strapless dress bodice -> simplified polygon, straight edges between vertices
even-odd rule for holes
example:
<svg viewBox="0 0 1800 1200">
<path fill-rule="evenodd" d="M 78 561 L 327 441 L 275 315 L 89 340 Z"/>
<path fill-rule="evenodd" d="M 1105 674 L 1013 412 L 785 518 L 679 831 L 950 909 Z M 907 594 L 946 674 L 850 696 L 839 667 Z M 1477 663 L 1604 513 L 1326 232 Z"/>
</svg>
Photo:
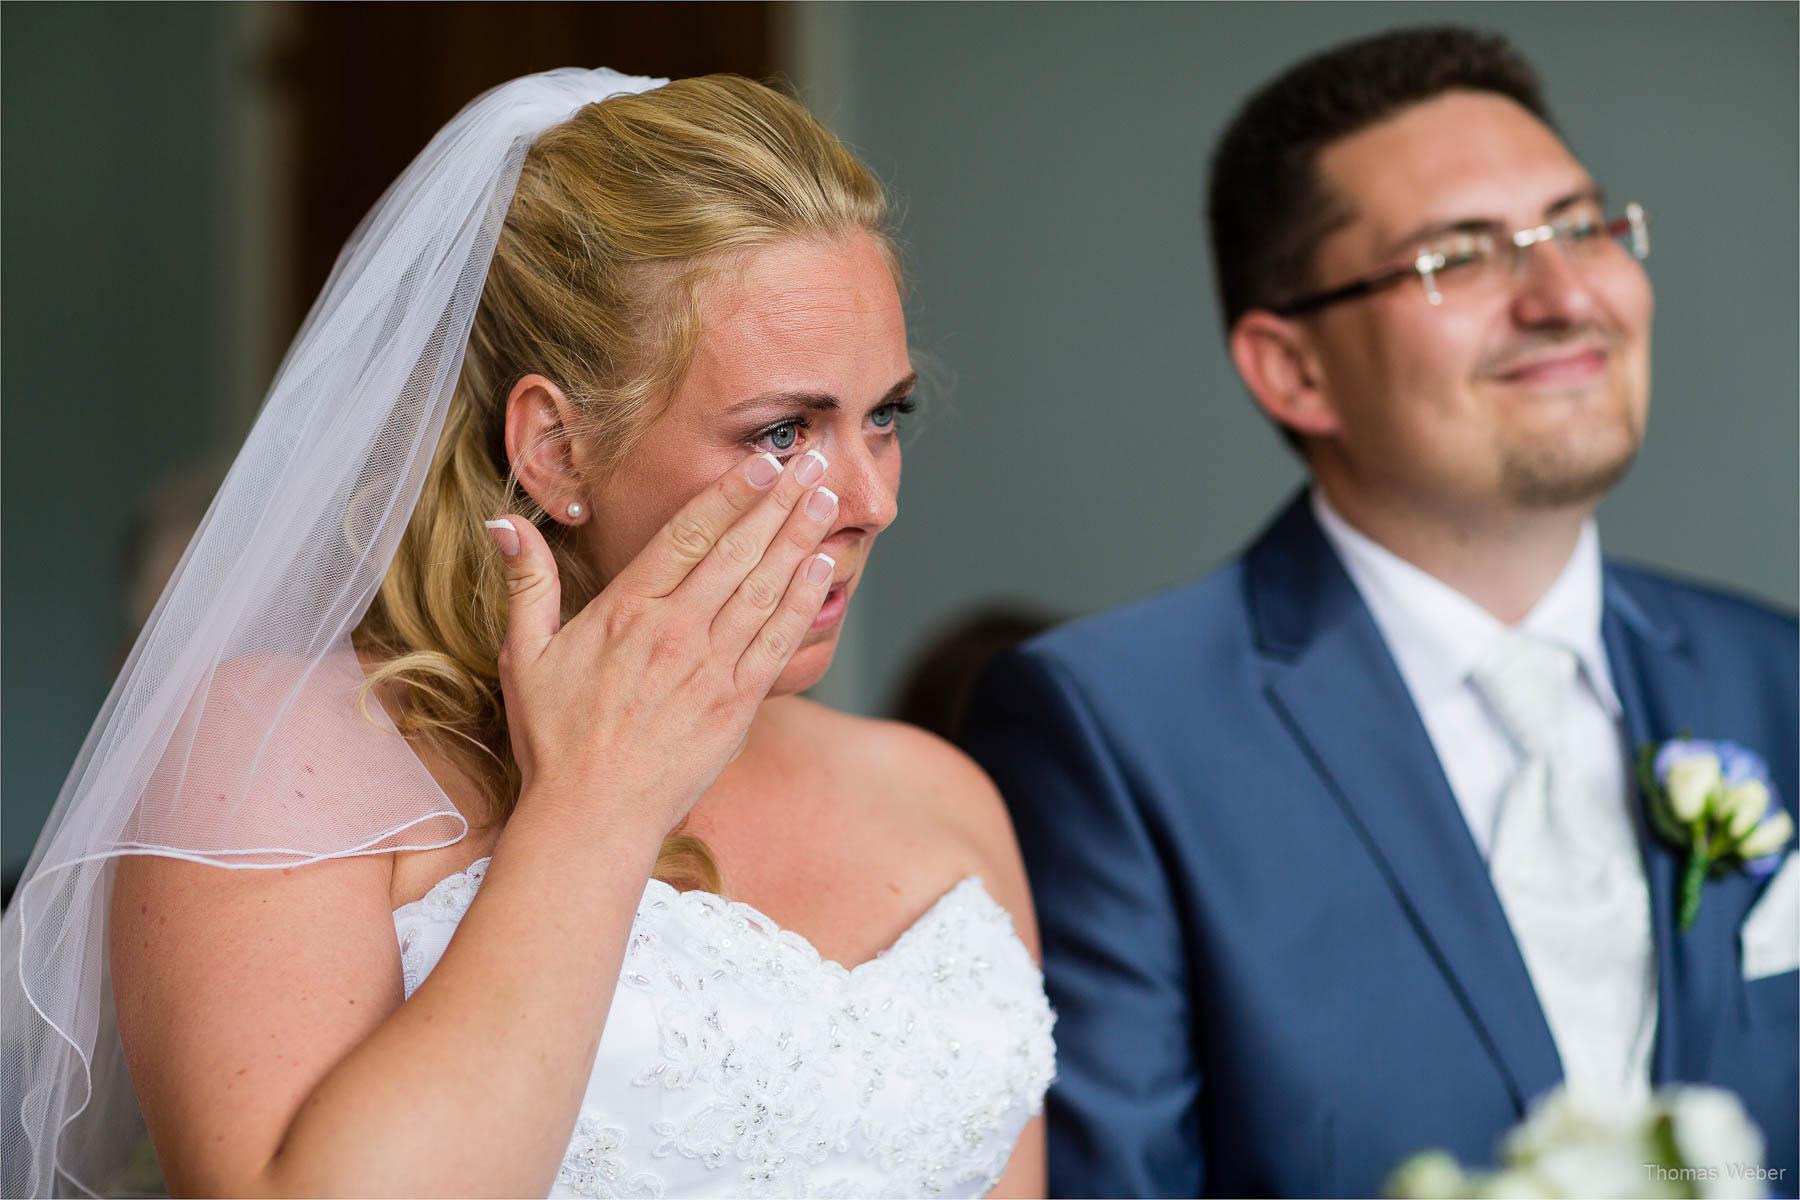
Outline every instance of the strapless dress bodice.
<svg viewBox="0 0 1800 1200">
<path fill-rule="evenodd" d="M 983 1194 L 997 1180 L 1026 1121 L 1039 1110 L 1054 1069 L 1051 1014 L 1040 973 L 1014 931 L 1010 916 L 972 875 L 952 888 L 878 957 L 849 969 L 821 957 L 809 942 L 744 904 L 650 880 L 638 906 L 621 974 L 572 1138 L 551 1195 L 596 1197 L 755 1196 L 969 1196 Z M 485 875 L 485 858 L 394 913 L 408 998 L 438 961 Z"/>
</svg>

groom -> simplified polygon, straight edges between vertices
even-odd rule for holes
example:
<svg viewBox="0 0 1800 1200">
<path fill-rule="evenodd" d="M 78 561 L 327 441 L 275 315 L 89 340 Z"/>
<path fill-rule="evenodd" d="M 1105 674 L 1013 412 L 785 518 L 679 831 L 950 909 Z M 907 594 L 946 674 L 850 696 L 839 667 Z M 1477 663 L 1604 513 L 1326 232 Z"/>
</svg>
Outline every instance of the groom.
<svg viewBox="0 0 1800 1200">
<path fill-rule="evenodd" d="M 1692 929 L 1675 928 L 1682 853 L 1649 833 L 1630 761 L 1640 747 L 1683 734 L 1735 741 L 1766 757 L 1781 805 L 1796 803 L 1796 624 L 1759 605 L 1602 559 L 1591 512 L 1627 469 L 1645 432 L 1651 304 L 1644 211 L 1606 196 L 1556 134 L 1532 69 L 1498 38 L 1434 28 L 1396 32 L 1331 50 L 1278 76 L 1247 103 L 1218 144 L 1209 185 L 1210 230 L 1233 360 L 1251 395 L 1305 460 L 1313 481 L 1235 561 L 1188 586 L 1042 637 L 990 669 L 969 713 L 964 740 L 1010 801 L 1035 890 L 1059 1045 L 1059 1077 L 1049 1102 L 1054 1195 L 1371 1195 L 1404 1157 L 1434 1145 L 1481 1165 L 1534 1098 L 1559 1084 L 1615 1096 L 1683 1080 L 1734 1090 L 1767 1136 L 1775 1192 L 1796 1189 L 1796 958 L 1792 892 L 1739 870 L 1708 881 Z M 1747 918 L 1779 953 L 1743 954 Z"/>
</svg>

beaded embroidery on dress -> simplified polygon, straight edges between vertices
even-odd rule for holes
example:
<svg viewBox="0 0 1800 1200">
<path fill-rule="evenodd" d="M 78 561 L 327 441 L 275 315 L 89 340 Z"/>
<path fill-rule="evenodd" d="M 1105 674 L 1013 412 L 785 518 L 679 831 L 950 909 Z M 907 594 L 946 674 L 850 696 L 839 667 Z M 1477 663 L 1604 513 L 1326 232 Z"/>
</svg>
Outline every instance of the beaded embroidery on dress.
<svg viewBox="0 0 1800 1200">
<path fill-rule="evenodd" d="M 746 1196 L 970 1196 L 982 1194 L 997 1180 L 1026 1121 L 1039 1111 L 1054 1070 L 1053 1021 L 1039 971 L 1015 934 L 1010 916 L 972 875 L 955 886 L 881 955 L 852 969 L 822 958 L 810 943 L 746 905 L 650 880 L 638 907 L 621 977 L 570 1145 L 551 1196 L 619 1197 Z M 485 876 L 485 858 L 394 913 L 408 998 L 435 965 Z"/>
</svg>

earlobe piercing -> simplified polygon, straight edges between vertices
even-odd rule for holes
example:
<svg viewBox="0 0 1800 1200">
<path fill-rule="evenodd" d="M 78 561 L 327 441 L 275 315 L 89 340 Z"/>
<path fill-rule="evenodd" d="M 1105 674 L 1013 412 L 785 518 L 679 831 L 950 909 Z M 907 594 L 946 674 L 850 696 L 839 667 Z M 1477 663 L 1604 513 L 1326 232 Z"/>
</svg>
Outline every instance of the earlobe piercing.
<svg viewBox="0 0 1800 1200">
<path fill-rule="evenodd" d="M 567 516 L 572 521 L 579 520 L 584 514 L 585 510 L 583 505 L 578 502 L 571 502 L 567 508 Z"/>
</svg>

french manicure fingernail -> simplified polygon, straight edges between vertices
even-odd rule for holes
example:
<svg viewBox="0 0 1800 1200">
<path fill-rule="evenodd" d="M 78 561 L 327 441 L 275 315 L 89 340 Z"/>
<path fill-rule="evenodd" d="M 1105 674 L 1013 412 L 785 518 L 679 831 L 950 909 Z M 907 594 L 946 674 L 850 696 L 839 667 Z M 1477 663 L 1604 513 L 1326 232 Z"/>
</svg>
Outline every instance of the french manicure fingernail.
<svg viewBox="0 0 1800 1200">
<path fill-rule="evenodd" d="M 831 578 L 835 568 L 835 560 L 828 555 L 820 553 L 813 556 L 807 567 L 807 578 L 810 583 L 816 586 L 821 585 Z"/>
<path fill-rule="evenodd" d="M 761 490 L 766 490 L 778 479 L 782 471 L 781 463 L 768 453 L 763 453 L 751 461 L 747 469 L 747 477 L 752 486 Z"/>
<path fill-rule="evenodd" d="M 508 558 L 518 555 L 520 548 L 520 540 L 517 530 L 509 520 L 500 519 L 484 521 L 484 526 L 489 531 L 502 555 Z"/>
<path fill-rule="evenodd" d="M 795 467 L 795 480 L 801 487 L 811 487 L 821 479 L 826 471 L 827 459 L 816 450 L 808 450 Z"/>
<path fill-rule="evenodd" d="M 806 516 L 820 522 L 828 521 L 838 508 L 838 498 L 828 487 L 819 486 L 808 498 L 805 505 Z"/>
</svg>

